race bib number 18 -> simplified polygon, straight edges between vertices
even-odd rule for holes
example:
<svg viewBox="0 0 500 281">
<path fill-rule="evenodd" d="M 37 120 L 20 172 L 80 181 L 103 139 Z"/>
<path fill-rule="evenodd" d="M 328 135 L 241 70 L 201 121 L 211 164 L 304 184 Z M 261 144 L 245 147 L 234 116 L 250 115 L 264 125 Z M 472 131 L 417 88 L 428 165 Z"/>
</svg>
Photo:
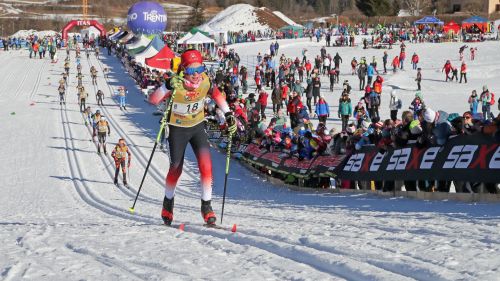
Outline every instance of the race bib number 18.
<svg viewBox="0 0 500 281">
<path fill-rule="evenodd" d="M 197 113 L 203 109 L 202 105 L 202 101 L 197 101 L 197 102 L 182 104 L 178 103 L 174 103 L 173 106 L 173 112 L 177 114 L 181 114 L 181 115 Z"/>
</svg>

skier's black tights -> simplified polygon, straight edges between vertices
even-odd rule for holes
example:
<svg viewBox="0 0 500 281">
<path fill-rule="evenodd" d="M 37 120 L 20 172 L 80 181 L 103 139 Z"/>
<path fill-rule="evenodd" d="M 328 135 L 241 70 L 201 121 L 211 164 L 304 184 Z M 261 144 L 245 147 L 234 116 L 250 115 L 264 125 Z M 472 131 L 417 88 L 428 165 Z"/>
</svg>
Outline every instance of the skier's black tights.
<svg viewBox="0 0 500 281">
<path fill-rule="evenodd" d="M 200 174 L 202 191 L 202 199 L 206 201 L 211 200 L 212 188 L 212 163 L 210 153 L 209 145 L 204 123 L 201 123 L 192 127 L 180 127 L 169 125 L 170 133 L 168 138 L 170 155 L 170 166 L 166 180 L 166 185 L 165 196 L 169 199 L 173 198 L 178 180 L 182 172 L 186 148 L 189 142 L 198 161 L 198 166 Z"/>
</svg>

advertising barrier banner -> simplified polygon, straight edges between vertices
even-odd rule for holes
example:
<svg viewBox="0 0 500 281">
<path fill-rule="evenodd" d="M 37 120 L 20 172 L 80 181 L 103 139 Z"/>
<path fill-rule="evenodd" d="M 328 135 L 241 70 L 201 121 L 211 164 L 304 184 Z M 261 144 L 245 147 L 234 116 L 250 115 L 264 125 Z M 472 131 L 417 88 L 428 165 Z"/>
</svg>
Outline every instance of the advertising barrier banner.
<svg viewBox="0 0 500 281">
<path fill-rule="evenodd" d="M 359 180 L 447 180 L 500 183 L 500 145 L 493 139 L 480 135 L 474 136 L 462 136 L 451 139 L 443 146 L 434 146 L 422 148 L 412 145 L 402 148 L 390 149 L 381 154 L 378 148 L 371 146 L 364 147 L 359 151 L 349 156 L 346 162 L 339 170 L 338 176 L 342 179 Z"/>
</svg>

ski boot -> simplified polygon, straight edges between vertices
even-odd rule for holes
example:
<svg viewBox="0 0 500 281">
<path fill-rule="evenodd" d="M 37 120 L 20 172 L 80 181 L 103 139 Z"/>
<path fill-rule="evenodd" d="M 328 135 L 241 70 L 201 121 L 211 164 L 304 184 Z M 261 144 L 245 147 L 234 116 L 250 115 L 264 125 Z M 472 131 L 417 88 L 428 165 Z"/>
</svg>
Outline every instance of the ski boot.
<svg viewBox="0 0 500 281">
<path fill-rule="evenodd" d="M 173 220 L 173 211 L 174 203 L 174 199 L 175 198 L 169 199 L 166 197 L 164 197 L 163 206 L 161 216 L 165 225 L 170 226 Z"/>
<path fill-rule="evenodd" d="M 126 173 L 123 173 L 123 183 L 125 187 L 128 187 L 127 178 L 126 177 Z"/>
<path fill-rule="evenodd" d="M 114 185 L 118 186 L 118 180 L 115 176 L 114 183 Z"/>
<path fill-rule="evenodd" d="M 210 200 L 208 201 L 201 200 L 201 213 L 204 220 L 207 225 L 215 225 L 216 219 L 216 217 L 211 206 L 211 202 Z"/>
</svg>

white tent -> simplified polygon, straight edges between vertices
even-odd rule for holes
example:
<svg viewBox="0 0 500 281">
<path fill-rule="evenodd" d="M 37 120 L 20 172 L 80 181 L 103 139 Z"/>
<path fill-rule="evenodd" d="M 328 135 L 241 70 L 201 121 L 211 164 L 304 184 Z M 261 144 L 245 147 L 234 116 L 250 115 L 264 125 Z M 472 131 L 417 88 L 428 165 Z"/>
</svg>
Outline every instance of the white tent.
<svg viewBox="0 0 500 281">
<path fill-rule="evenodd" d="M 228 32 L 224 30 L 216 30 L 205 24 L 197 28 L 200 30 L 206 32 L 211 36 L 212 36 L 218 45 L 228 44 Z"/>
<path fill-rule="evenodd" d="M 206 36 L 200 32 L 198 32 L 195 34 L 190 38 L 186 40 L 183 44 L 193 45 L 206 44 L 215 44 L 215 40 L 212 39 Z"/>
<path fill-rule="evenodd" d="M 177 41 L 177 44 L 180 45 L 184 46 L 185 49 L 189 49 L 193 48 L 198 50 L 205 54 L 207 56 L 213 57 L 215 54 L 215 40 L 212 39 L 206 36 L 200 32 L 197 32 L 196 34 L 189 36 L 191 37 L 186 36 Z"/>
<path fill-rule="evenodd" d="M 177 44 L 180 45 L 180 44 L 184 44 L 186 40 L 187 40 L 194 36 L 194 35 L 188 32 L 188 33 L 181 38 L 177 40 Z"/>
<path fill-rule="evenodd" d="M 100 36 L 100 32 L 96 27 L 92 26 L 91 26 L 88 28 L 82 29 L 81 32 L 80 31 L 82 37 L 88 36 L 88 38 L 96 38 Z"/>
<path fill-rule="evenodd" d="M 146 49 L 139 53 L 134 56 L 134 58 L 137 63 L 141 63 L 141 65 L 145 66 L 145 60 L 154 56 L 165 46 L 164 42 L 157 36 L 155 36 L 155 37 L 150 43 Z"/>
<path fill-rule="evenodd" d="M 141 35 L 139 39 L 135 42 L 131 44 L 127 44 L 126 47 L 126 48 L 130 50 L 130 49 L 134 49 L 145 46 L 148 46 L 151 41 L 151 39 L 150 39 L 144 35 Z"/>
</svg>

